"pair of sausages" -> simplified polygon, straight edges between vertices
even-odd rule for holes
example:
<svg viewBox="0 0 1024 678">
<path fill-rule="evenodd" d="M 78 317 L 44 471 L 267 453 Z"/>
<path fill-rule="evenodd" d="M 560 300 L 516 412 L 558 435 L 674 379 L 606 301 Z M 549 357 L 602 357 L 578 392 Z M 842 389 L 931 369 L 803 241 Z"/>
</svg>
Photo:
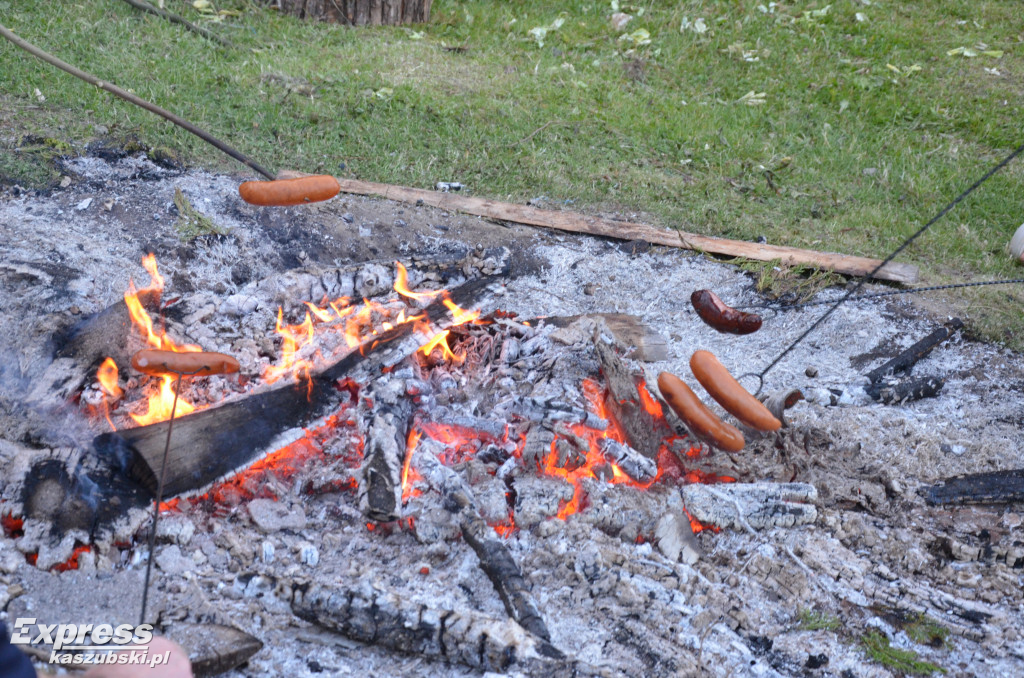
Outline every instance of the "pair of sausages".
<svg viewBox="0 0 1024 678">
<path fill-rule="evenodd" d="M 242 183 L 239 187 L 239 195 L 248 203 L 261 206 L 290 206 L 328 200 L 339 193 L 340 185 L 335 177 L 328 175 L 315 175 L 269 181 L 250 181 Z"/>
<path fill-rule="evenodd" d="M 777 431 L 782 423 L 758 400 L 743 388 L 714 355 L 707 351 L 699 350 L 694 353 L 690 361 L 691 370 L 698 381 L 721 406 L 747 426 L 762 431 Z M 737 428 L 729 424 L 710 411 L 689 387 L 675 375 L 663 371 L 658 379 L 658 386 L 667 403 L 698 438 L 710 445 L 731 452 L 739 452 L 745 445 L 744 436 Z"/>
<path fill-rule="evenodd" d="M 158 375 L 175 374 L 189 376 L 205 376 L 237 373 L 240 368 L 238 361 L 229 355 L 213 352 L 177 352 L 153 349 L 143 349 L 132 355 L 131 364 L 137 371 L 150 375 Z"/>
</svg>

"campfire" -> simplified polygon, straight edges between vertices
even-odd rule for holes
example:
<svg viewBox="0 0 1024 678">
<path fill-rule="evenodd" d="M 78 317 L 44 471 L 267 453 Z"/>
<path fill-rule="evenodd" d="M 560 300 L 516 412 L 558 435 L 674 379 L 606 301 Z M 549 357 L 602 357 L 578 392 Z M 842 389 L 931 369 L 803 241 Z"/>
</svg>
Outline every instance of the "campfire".
<svg viewBox="0 0 1024 678">
<path fill-rule="evenodd" d="M 844 306 L 819 337 L 796 350 L 767 385 L 786 411 L 781 430 L 765 433 L 741 426 L 747 447 L 734 453 L 710 447 L 688 430 L 659 390 L 659 374 L 668 370 L 695 385 L 684 361 L 697 350 L 713 351 L 737 373 L 758 368 L 814 319 L 797 311 L 765 316 L 763 328 L 744 337 L 718 335 L 697 317 L 685 299 L 694 288 L 712 288 L 737 307 L 753 296 L 743 275 L 683 256 L 583 239 L 559 242 L 513 231 L 520 252 L 482 247 L 373 251 L 393 217 L 364 217 L 362 199 L 313 214 L 352 229 L 328 255 L 308 255 L 328 239 L 279 248 L 278 232 L 310 228 L 301 211 L 251 226 L 261 213 L 242 213 L 233 227 L 247 234 L 251 254 L 228 239 L 198 246 L 204 254 L 188 261 L 164 245 L 107 291 L 95 288 L 69 331 L 35 330 L 50 357 L 23 382 L 24 422 L 46 411 L 47 430 L 26 429 L 9 413 L 0 445 L 0 526 L 0 599 L 11 616 L 42 618 L 116 599 L 128 622 L 136 623 L 146 563 L 154 561 L 149 618 L 210 669 L 311 675 L 352 666 L 367 674 L 478 675 L 486 671 L 596 675 L 782 674 L 855 670 L 869 660 L 860 638 L 886 636 L 894 650 L 912 647 L 924 660 L 951 667 L 989 647 L 997 672 L 1020 661 L 1014 606 L 1023 554 L 1015 510 L 956 503 L 966 496 L 997 496 L 1008 476 L 934 484 L 965 469 L 973 436 L 989 455 L 969 469 L 997 474 L 1014 417 L 1010 390 L 988 397 L 970 385 L 982 363 L 990 385 L 1019 383 L 1009 362 L 993 351 L 983 360 L 952 336 L 961 326 Z M 222 353 L 239 361 L 239 373 L 183 378 L 171 427 L 176 376 L 139 372 L 131 363 L 138 352 Z M 941 324 L 925 376 L 893 377 L 885 362 Z M 411 207 L 398 217 L 432 239 L 447 228 L 499 228 Z M 184 190 L 230 194 L 210 210 L 228 224 L 239 209 L 231 181 L 207 178 Z M 171 435 L 155 550 L 148 550 L 152 508 L 169 427 Z M 857 400 L 856 378 L 877 372 L 880 398 Z M 987 404 L 984 429 L 959 409 L 975 396 Z M 5 280 L 53 277 L 53 270 L 19 264 Z M 99 272 L 124 265 L 105 249 L 87 252 Z M 931 623 L 949 635 L 936 646 L 912 637 Z M 550 269 L 508 264 L 524 251 L 550 264 Z M 925 400 L 906 400 L 921 391 L 915 379 L 937 383 Z M 647 299 L 652 280 L 664 280 L 664 290 Z M 67 318 L 66 303 L 53 303 L 51 313 Z"/>
</svg>

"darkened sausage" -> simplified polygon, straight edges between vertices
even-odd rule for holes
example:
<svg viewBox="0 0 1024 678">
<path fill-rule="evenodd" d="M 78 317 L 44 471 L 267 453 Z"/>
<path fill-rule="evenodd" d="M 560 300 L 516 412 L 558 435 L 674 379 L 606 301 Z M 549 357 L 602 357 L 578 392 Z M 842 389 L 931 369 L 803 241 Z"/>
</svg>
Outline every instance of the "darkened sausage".
<svg viewBox="0 0 1024 678">
<path fill-rule="evenodd" d="M 746 425 L 762 431 L 775 431 L 781 427 L 781 422 L 760 402 L 742 387 L 714 355 L 707 351 L 697 350 L 690 359 L 690 367 L 695 377 L 714 399 L 726 410 Z"/>
<path fill-rule="evenodd" d="M 762 326 L 762 320 L 759 315 L 734 309 L 727 305 L 713 292 L 706 289 L 694 291 L 691 295 L 691 303 L 701 319 L 708 325 L 719 332 L 741 335 L 749 334 L 757 331 Z"/>
<path fill-rule="evenodd" d="M 731 452 L 739 452 L 745 445 L 745 440 L 741 432 L 733 426 L 723 421 L 706 407 L 689 387 L 679 377 L 667 372 L 662 372 L 658 378 L 658 387 L 666 402 L 696 436 L 709 445 Z"/>
<path fill-rule="evenodd" d="M 251 204 L 263 206 L 288 206 L 328 200 L 336 195 L 340 190 L 340 185 L 335 177 L 328 175 L 315 175 L 303 177 L 270 181 L 251 181 L 242 183 L 239 187 L 239 193 L 243 200 Z"/>
<path fill-rule="evenodd" d="M 201 376 L 239 372 L 240 366 L 235 358 L 221 353 L 211 352 L 177 352 L 153 349 L 144 349 L 135 353 L 131 361 L 133 368 L 146 374 L 154 375 L 177 374 Z"/>
</svg>

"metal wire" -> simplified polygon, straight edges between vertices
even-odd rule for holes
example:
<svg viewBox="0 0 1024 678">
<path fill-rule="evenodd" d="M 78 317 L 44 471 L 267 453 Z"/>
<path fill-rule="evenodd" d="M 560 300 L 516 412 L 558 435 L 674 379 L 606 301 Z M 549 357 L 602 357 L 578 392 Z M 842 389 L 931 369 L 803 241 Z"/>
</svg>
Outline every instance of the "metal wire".
<svg viewBox="0 0 1024 678">
<path fill-rule="evenodd" d="M 1016 284 L 1024 283 L 1024 278 L 1011 279 L 940 285 L 867 294 L 851 297 L 847 301 L 856 301 L 864 299 L 880 298 L 898 295 L 911 294 L 950 289 L 993 285 Z M 814 301 L 791 304 L 763 304 L 732 307 L 739 310 L 762 309 L 777 311 L 800 308 L 810 306 L 825 305 L 835 303 L 834 300 Z"/>
<path fill-rule="evenodd" d="M 964 199 L 1010 162 L 1024 151 L 1024 144 L 1021 144 L 1002 160 L 951 201 L 931 219 L 907 239 L 871 271 L 858 280 L 860 281 L 842 297 L 836 301 L 809 327 L 795 340 L 766 366 L 759 374 L 762 379 L 763 388 L 763 377 L 801 342 L 833 313 L 841 304 L 851 298 L 871 278 L 882 268 L 896 257 L 915 240 Z"/>
</svg>

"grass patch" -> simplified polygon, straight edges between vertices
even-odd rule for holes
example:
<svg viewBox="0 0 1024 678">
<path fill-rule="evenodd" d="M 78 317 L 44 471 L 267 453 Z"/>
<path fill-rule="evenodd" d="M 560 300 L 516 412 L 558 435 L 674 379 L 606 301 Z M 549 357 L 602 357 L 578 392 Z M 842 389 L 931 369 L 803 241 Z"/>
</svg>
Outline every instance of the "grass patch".
<svg viewBox="0 0 1024 678">
<path fill-rule="evenodd" d="M 800 630 L 813 631 L 821 630 L 836 631 L 841 629 L 843 625 L 839 617 L 825 612 L 821 612 L 809 609 L 804 609 L 799 612 L 798 619 Z"/>
<path fill-rule="evenodd" d="M 890 669 L 906 675 L 930 675 L 937 672 L 946 673 L 946 669 L 919 659 L 917 653 L 909 650 L 902 650 L 891 647 L 889 640 L 885 635 L 873 629 L 861 638 L 861 644 L 868 656 L 875 661 Z"/>
<path fill-rule="evenodd" d="M 769 262 L 745 261 L 740 264 L 740 268 L 753 274 L 757 291 L 768 298 L 790 304 L 802 303 L 808 301 L 818 292 L 830 286 L 843 283 L 846 279 L 841 275 L 800 265 L 789 267 L 782 266 L 779 260 Z"/>
<path fill-rule="evenodd" d="M 173 201 L 178 211 L 178 217 L 175 223 L 175 228 L 180 239 L 184 242 L 188 243 L 201 236 L 212 235 L 225 235 L 229 233 L 229 229 L 216 224 L 211 219 L 194 208 L 191 203 L 181 190 L 176 186 L 173 197 Z"/>
<path fill-rule="evenodd" d="M 354 29 L 297 21 L 250 0 L 216 0 L 215 9 L 233 12 L 214 24 L 185 2 L 173 8 L 235 42 L 228 50 L 121 2 L 25 3 L 0 0 L 4 24 L 42 49 L 190 119 L 275 170 L 289 168 L 428 188 L 438 181 L 460 181 L 475 195 L 520 202 L 538 197 L 588 213 L 615 212 L 694 232 L 868 256 L 883 257 L 1022 139 L 1019 121 L 1024 118 L 1024 42 L 1017 4 L 991 0 L 936 0 L 926 3 L 809 2 L 769 4 L 687 0 L 679 3 L 619 3 L 633 18 L 621 34 L 611 27 L 609 3 L 590 0 L 497 2 L 493 0 L 436 0 L 429 25 Z M 78 148 L 100 135 L 136 134 L 146 147 L 172 149 L 188 162 L 252 174 L 181 130 L 4 45 L 0 47 L 0 175 L 21 185 L 53 185 L 45 160 L 11 150 L 21 134 L 62 139 Z M 925 284 L 1021 276 L 1004 247 L 1022 219 L 1020 193 L 1024 164 L 1017 160 L 957 208 L 899 258 L 921 266 Z M 1024 291 L 1002 289 L 947 293 L 942 300 L 984 337 L 1024 347 Z"/>
<path fill-rule="evenodd" d="M 949 629 L 941 625 L 933 619 L 923 614 L 919 614 L 905 626 L 904 630 L 912 641 L 919 644 L 939 648 L 943 648 L 948 646 Z"/>
</svg>

